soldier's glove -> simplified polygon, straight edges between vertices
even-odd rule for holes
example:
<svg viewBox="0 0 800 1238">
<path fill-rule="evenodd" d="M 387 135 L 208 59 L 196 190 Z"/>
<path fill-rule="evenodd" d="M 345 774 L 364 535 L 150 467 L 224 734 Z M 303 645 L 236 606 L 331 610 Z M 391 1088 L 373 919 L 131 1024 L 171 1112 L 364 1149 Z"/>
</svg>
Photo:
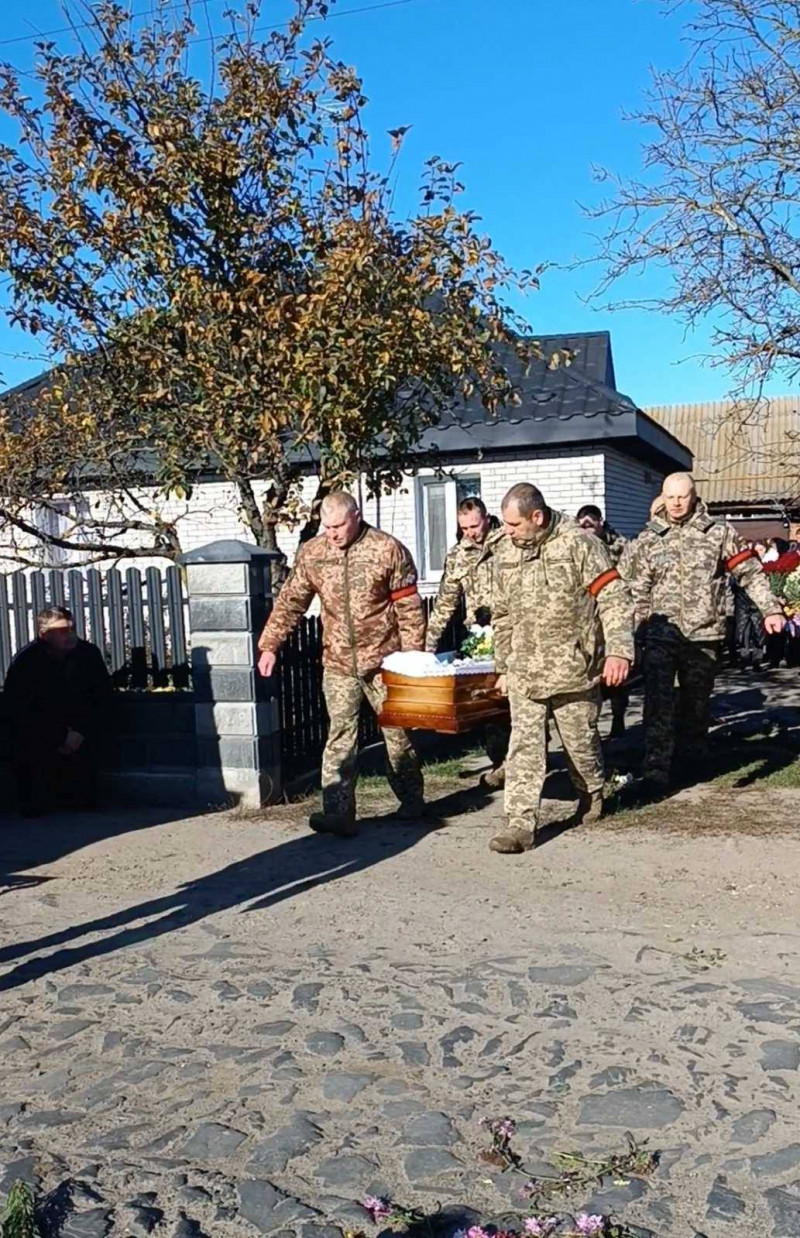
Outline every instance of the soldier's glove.
<svg viewBox="0 0 800 1238">
<path fill-rule="evenodd" d="M 489 607 L 485 606 L 481 606 L 476 609 L 475 616 L 475 624 L 483 627 L 491 625 L 491 612 Z"/>
</svg>

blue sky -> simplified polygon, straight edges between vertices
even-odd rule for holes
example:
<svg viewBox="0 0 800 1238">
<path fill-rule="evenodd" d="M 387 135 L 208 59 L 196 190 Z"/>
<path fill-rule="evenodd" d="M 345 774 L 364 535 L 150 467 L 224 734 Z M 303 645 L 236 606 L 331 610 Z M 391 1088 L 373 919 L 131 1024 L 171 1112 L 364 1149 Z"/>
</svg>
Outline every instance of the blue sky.
<svg viewBox="0 0 800 1238">
<path fill-rule="evenodd" d="M 328 28 L 338 55 L 359 68 L 370 103 L 367 118 L 377 158 L 388 148 L 387 129 L 412 124 L 401 158 L 399 204 L 411 204 L 423 161 L 433 153 L 460 162 L 467 191 L 463 201 L 482 216 L 482 226 L 505 256 L 519 269 L 543 262 L 562 263 L 592 254 L 591 226 L 578 205 L 597 201 L 601 191 L 591 176 L 596 163 L 628 175 L 639 171 L 642 131 L 622 119 L 622 112 L 636 108 L 648 83 L 649 66 L 670 67 L 682 61 L 681 18 L 665 18 L 658 0 L 568 0 L 560 6 L 536 0 L 412 0 L 372 11 L 352 12 L 377 0 L 340 0 Z M 723 398 L 728 380 L 724 370 L 703 365 L 698 356 L 708 349 L 705 332 L 686 337 L 681 326 L 668 318 L 636 310 L 610 314 L 582 302 L 596 281 L 598 272 L 550 270 L 544 275 L 541 290 L 520 305 L 536 333 L 611 330 L 618 385 L 641 405 Z M 32 42 L 1 46 L 4 41 L 64 25 L 58 0 L 29 0 L 4 13 L 0 53 L 21 68 L 31 68 L 34 51 Z M 37 346 L 3 322 L 0 326 L 0 374 L 6 385 L 21 381 L 43 368 L 34 355 Z M 264 14 L 280 21 L 286 10 L 286 0 L 267 1 Z M 225 0 L 206 0 L 212 23 L 228 6 Z M 134 12 L 148 9 L 147 0 L 133 0 Z M 656 289 L 665 277 L 654 274 L 647 283 Z M 201 26 L 206 23 L 200 4 L 196 10 Z"/>
</svg>

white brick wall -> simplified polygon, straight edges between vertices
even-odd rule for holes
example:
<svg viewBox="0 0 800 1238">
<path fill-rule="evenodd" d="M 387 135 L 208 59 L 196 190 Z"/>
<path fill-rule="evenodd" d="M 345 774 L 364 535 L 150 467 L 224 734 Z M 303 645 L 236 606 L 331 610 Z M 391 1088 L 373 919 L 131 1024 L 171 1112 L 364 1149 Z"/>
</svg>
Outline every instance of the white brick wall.
<svg viewBox="0 0 800 1238">
<path fill-rule="evenodd" d="M 502 497 L 515 482 L 530 481 L 540 487 L 550 505 L 573 516 L 584 503 L 595 503 L 603 509 L 613 525 L 628 536 L 639 531 L 647 519 L 649 504 L 661 485 L 661 475 L 646 469 L 641 463 L 609 448 L 565 448 L 558 450 L 542 450 L 525 459 L 486 463 L 472 463 L 447 470 L 447 476 L 480 475 L 482 496 L 490 511 L 499 513 Z M 154 493 L 140 495 L 150 503 L 161 502 L 166 516 L 177 521 L 183 550 L 193 549 L 212 541 L 224 539 L 253 540 L 242 521 L 235 487 L 224 482 L 198 485 L 189 501 L 157 500 Z M 364 502 L 366 519 L 400 539 L 418 558 L 419 540 L 417 492 L 421 480 L 409 474 L 399 489 L 390 495 Z M 299 530 L 279 530 L 279 544 L 291 561 L 297 546 Z M 311 477 L 304 483 L 303 498 L 309 501 L 315 493 L 316 481 Z M 256 483 L 254 487 L 259 504 L 263 501 L 266 483 Z M 17 564 L 0 560 L 1 570 L 14 570 Z M 434 476 L 433 469 L 420 470 L 420 478 Z M 144 567 L 160 560 L 137 560 L 137 566 Z"/>
</svg>

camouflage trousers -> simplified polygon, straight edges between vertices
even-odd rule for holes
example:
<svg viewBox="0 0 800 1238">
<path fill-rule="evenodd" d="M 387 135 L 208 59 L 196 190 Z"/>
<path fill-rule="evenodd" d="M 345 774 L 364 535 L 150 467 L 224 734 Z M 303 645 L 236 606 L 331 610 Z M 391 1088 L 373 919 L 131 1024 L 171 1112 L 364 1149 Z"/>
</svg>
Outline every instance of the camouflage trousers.
<svg viewBox="0 0 800 1238">
<path fill-rule="evenodd" d="M 669 780 L 677 740 L 680 750 L 693 757 L 702 756 L 706 749 L 710 717 L 710 701 L 720 654 L 720 642 L 703 643 L 680 639 L 647 644 L 644 660 L 645 699 L 644 704 L 644 728 L 645 750 L 643 772 L 646 777 L 662 782 Z M 676 674 L 679 687 L 677 695 L 674 689 Z"/>
<path fill-rule="evenodd" d="M 511 712 L 511 741 L 506 765 L 505 810 L 511 828 L 532 832 L 536 829 L 541 796 L 546 774 L 548 713 L 558 728 L 574 787 L 579 794 L 601 792 L 604 781 L 604 763 L 598 728 L 601 695 L 597 689 L 558 695 L 545 699 L 532 699 L 512 687 L 509 696 Z"/>
<path fill-rule="evenodd" d="M 494 770 L 499 771 L 503 769 L 509 748 L 510 736 L 510 729 L 508 725 L 501 725 L 494 723 L 488 723 L 485 728 L 484 735 L 484 742 L 485 750 Z"/>
<path fill-rule="evenodd" d="M 378 714 L 386 697 L 379 671 L 362 678 L 338 675 L 325 670 L 323 680 L 323 691 L 330 720 L 329 733 L 322 760 L 322 785 L 323 809 L 324 813 L 354 817 L 359 723 L 362 699 Z M 422 776 L 417 755 L 405 730 L 385 727 L 382 732 L 386 747 L 387 777 L 392 790 L 403 805 L 422 806 L 424 792 Z"/>
</svg>

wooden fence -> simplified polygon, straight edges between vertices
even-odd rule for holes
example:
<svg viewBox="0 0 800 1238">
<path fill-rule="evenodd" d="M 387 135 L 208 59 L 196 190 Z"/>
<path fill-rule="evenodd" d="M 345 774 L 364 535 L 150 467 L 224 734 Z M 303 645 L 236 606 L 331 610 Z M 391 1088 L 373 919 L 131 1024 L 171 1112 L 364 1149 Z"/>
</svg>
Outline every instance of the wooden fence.
<svg viewBox="0 0 800 1238">
<path fill-rule="evenodd" d="M 101 648 L 116 687 L 138 689 L 169 687 L 183 688 L 189 685 L 189 667 L 181 574 L 178 567 L 148 568 L 144 574 L 133 566 L 123 573 L 116 569 L 104 570 L 56 569 L 0 575 L 0 683 L 4 679 L 13 656 L 36 636 L 36 613 L 50 605 L 67 606 L 74 615 L 77 634 Z"/>
<path fill-rule="evenodd" d="M 280 656 L 277 692 L 281 731 L 281 755 L 283 780 L 286 785 L 318 770 L 328 730 L 328 717 L 322 690 L 322 626 L 319 616 L 306 616 L 283 645 Z M 380 732 L 374 712 L 364 704 L 361 714 L 358 747 L 363 748 L 380 741 Z M 462 608 L 454 617 L 443 635 L 440 649 L 456 649 L 464 638 L 464 613 Z M 433 609 L 434 597 L 424 598 L 427 615 Z"/>
</svg>

